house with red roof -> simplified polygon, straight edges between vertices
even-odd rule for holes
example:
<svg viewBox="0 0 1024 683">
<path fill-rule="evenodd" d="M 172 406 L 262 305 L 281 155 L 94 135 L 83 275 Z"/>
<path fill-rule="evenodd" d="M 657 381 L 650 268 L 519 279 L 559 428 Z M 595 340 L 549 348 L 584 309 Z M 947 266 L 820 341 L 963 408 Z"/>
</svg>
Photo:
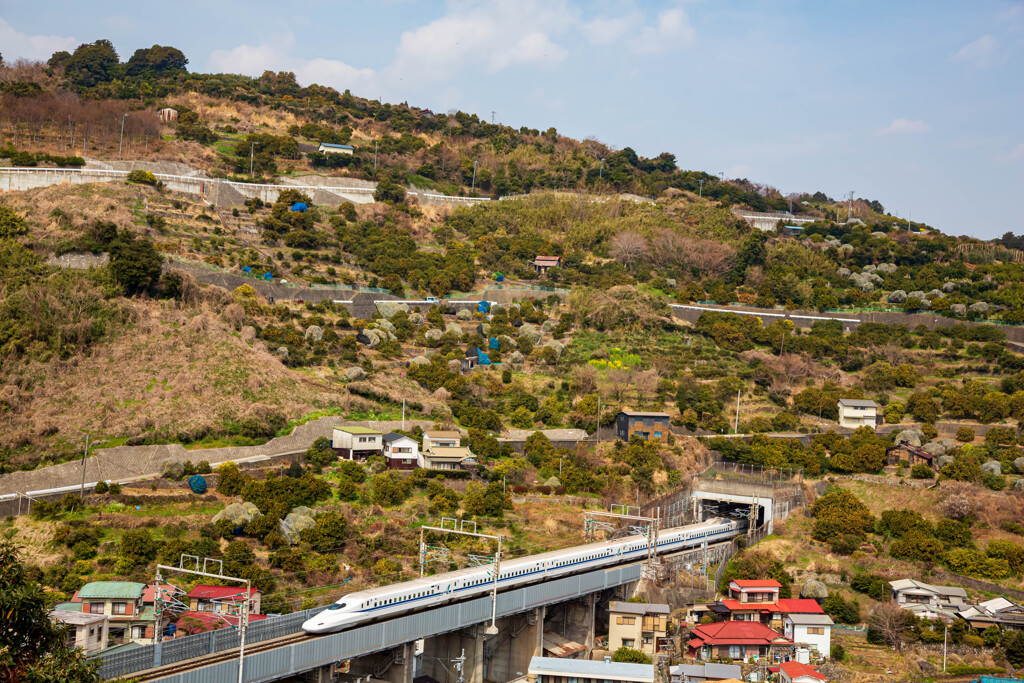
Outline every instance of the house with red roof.
<svg viewBox="0 0 1024 683">
<path fill-rule="evenodd" d="M 746 660 L 754 656 L 776 658 L 792 653 L 794 643 L 787 639 L 783 635 L 756 621 L 726 621 L 696 626 L 691 631 L 691 637 L 687 642 L 689 656 L 701 660 Z"/>
<path fill-rule="evenodd" d="M 211 612 L 187 611 L 182 614 L 177 622 L 177 637 L 224 628 L 237 628 L 241 617 L 233 614 Z M 266 619 L 268 615 L 256 614 L 249 614 L 248 624 Z"/>
<path fill-rule="evenodd" d="M 828 677 L 818 671 L 815 667 L 792 660 L 784 663 L 779 668 L 779 675 L 781 683 L 820 683 L 830 681 Z"/>
<path fill-rule="evenodd" d="M 708 606 L 709 610 L 715 614 L 717 618 L 728 621 L 758 621 L 780 632 L 784 628 L 786 616 L 793 614 L 825 614 L 822 608 L 815 599 L 779 599 L 781 585 L 777 580 L 734 580 L 730 582 L 728 597 Z"/>
<path fill-rule="evenodd" d="M 195 586 L 186 596 L 190 612 L 209 612 L 221 614 L 240 615 L 246 588 L 238 586 L 212 586 L 199 584 Z M 260 614 L 262 592 L 253 586 L 249 591 L 249 616 Z"/>
</svg>

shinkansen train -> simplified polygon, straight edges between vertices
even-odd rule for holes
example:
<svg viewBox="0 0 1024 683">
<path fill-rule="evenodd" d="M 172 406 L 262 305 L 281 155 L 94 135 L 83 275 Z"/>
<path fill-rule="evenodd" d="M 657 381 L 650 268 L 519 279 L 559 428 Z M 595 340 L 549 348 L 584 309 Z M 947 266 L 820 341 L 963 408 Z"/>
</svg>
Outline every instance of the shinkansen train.
<svg viewBox="0 0 1024 683">
<path fill-rule="evenodd" d="M 363 623 L 401 615 L 450 602 L 486 595 L 493 591 L 493 565 L 485 565 L 436 575 L 398 584 L 348 594 L 305 622 L 301 628 L 308 634 L 322 634 L 340 631 Z M 646 556 L 649 543 L 644 536 L 636 535 L 614 540 L 594 543 L 501 562 L 497 588 L 503 591 L 544 580 L 640 560 Z M 664 554 L 730 539 L 745 531 L 747 524 L 745 519 L 732 520 L 716 518 L 699 524 L 664 530 L 658 534 L 657 553 Z"/>
</svg>

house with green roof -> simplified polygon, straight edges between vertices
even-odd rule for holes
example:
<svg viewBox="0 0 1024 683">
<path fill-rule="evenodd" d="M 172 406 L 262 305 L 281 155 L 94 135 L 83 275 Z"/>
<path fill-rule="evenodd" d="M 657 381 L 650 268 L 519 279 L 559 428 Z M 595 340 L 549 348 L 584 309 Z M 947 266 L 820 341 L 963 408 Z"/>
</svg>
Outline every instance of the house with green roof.
<svg viewBox="0 0 1024 683">
<path fill-rule="evenodd" d="M 383 450 L 383 436 L 382 432 L 360 426 L 344 426 L 333 428 L 332 448 L 341 459 L 356 460 L 361 460 L 373 455 L 381 455 Z"/>
<path fill-rule="evenodd" d="M 99 581 L 85 584 L 72 599 L 72 603 L 80 604 L 80 611 L 85 614 L 104 615 L 109 616 L 109 643 L 114 644 L 128 642 L 149 643 L 153 641 L 155 619 L 153 607 L 143 604 L 143 595 L 148 585 L 143 583 L 115 581 Z M 63 603 L 61 609 L 68 609 Z"/>
</svg>

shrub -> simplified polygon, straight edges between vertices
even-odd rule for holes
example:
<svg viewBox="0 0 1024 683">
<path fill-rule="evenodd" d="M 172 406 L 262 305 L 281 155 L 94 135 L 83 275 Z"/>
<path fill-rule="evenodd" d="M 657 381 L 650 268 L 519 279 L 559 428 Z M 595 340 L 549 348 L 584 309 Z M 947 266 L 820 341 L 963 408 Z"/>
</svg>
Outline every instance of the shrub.
<svg viewBox="0 0 1024 683">
<path fill-rule="evenodd" d="M 842 645 L 837 643 L 832 643 L 830 650 L 831 659 L 835 661 L 840 662 L 844 661 L 846 654 L 845 649 Z"/>
<path fill-rule="evenodd" d="M 144 184 L 154 186 L 158 183 L 157 179 L 153 173 L 145 170 L 134 170 L 129 172 L 126 179 L 128 183 Z"/>
<path fill-rule="evenodd" d="M 915 464 L 911 470 L 911 477 L 915 479 L 933 479 L 936 473 L 928 466 L 924 464 Z"/>
<path fill-rule="evenodd" d="M 966 426 L 962 426 L 957 431 L 955 436 L 956 440 L 965 443 L 973 441 L 975 437 L 975 433 L 973 429 Z"/>
<path fill-rule="evenodd" d="M 625 647 L 621 647 L 613 653 L 612 661 L 619 662 L 645 664 L 650 664 L 652 661 L 650 657 L 641 651 L 631 648 Z"/>
<path fill-rule="evenodd" d="M 982 483 L 988 488 L 995 491 L 1002 491 L 1006 486 L 1006 477 L 1002 475 L 998 475 L 993 473 L 985 473 L 982 478 Z"/>
<path fill-rule="evenodd" d="M 99 494 L 103 494 L 108 493 L 109 487 L 106 481 L 101 480 L 96 483 L 95 489 L 95 493 Z"/>
<path fill-rule="evenodd" d="M 120 484 L 116 482 L 111 482 L 108 487 L 108 491 L 110 495 L 117 495 L 121 494 L 122 488 Z"/>
</svg>

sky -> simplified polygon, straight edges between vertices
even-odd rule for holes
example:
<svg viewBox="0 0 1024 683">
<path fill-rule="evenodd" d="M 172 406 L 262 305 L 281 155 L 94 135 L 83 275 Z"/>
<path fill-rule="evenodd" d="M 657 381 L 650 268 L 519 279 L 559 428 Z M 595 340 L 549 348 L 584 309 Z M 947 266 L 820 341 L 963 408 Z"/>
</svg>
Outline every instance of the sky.
<svg viewBox="0 0 1024 683">
<path fill-rule="evenodd" d="M 751 180 L 789 193 L 822 191 L 834 198 L 853 196 L 878 200 L 890 211 L 951 233 L 993 238 L 1009 231 L 1024 234 L 1024 212 L 1017 204 L 1024 192 L 1024 0 L 923 1 L 671 0 L 459 0 L 439 1 L 387 0 L 163 2 L 0 0 L 0 51 L 5 59 L 47 59 L 52 52 L 101 38 L 111 39 L 124 61 L 139 47 L 170 44 L 187 54 L 190 71 L 260 74 L 265 70 L 294 71 L 301 84 L 320 83 L 364 97 L 446 111 L 459 109 L 515 127 L 550 128 L 575 138 L 594 137 L 614 148 L 631 147 L 644 157 L 671 151 L 680 167 Z"/>
</svg>

